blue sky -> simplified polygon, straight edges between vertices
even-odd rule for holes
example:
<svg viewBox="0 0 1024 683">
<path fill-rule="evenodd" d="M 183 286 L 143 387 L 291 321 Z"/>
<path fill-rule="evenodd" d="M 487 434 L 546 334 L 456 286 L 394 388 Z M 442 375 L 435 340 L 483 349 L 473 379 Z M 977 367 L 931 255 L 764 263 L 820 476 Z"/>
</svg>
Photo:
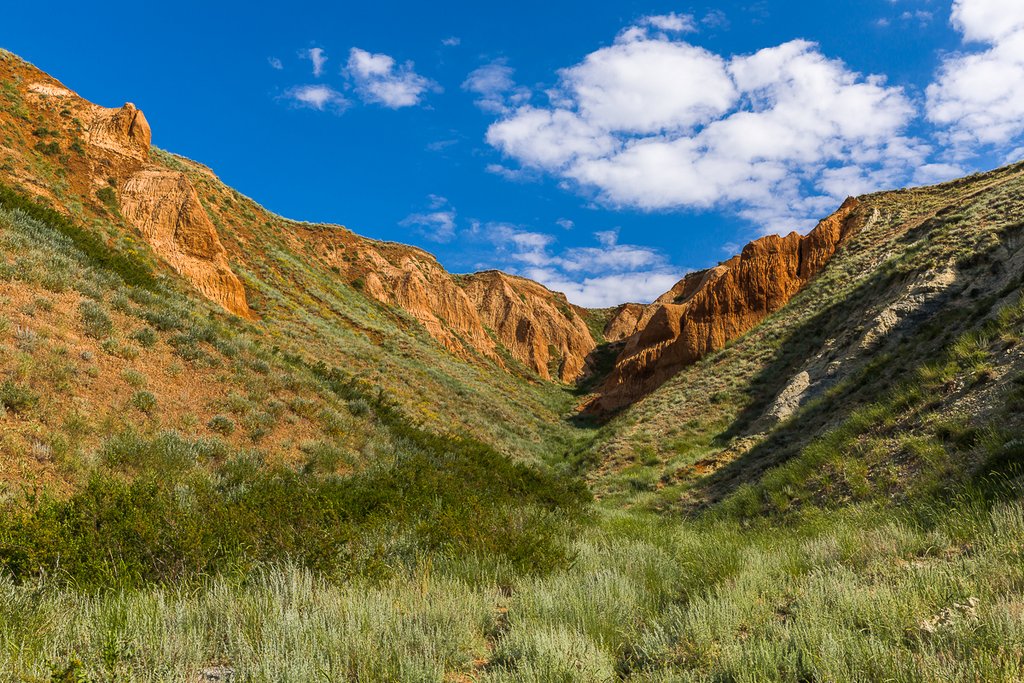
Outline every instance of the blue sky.
<svg viewBox="0 0 1024 683">
<path fill-rule="evenodd" d="M 849 194 L 939 180 L 1021 158 L 1024 142 L 1024 3 L 1019 0 L 837 0 L 830 3 L 758 0 L 687 4 L 674 2 L 537 2 L 217 3 L 186 2 L 67 4 L 18 3 L 4 10 L 0 45 L 26 58 L 92 101 L 111 107 L 131 100 L 146 112 L 158 146 L 208 164 L 229 184 L 280 214 L 297 219 L 341 223 L 366 236 L 415 244 L 435 253 L 448 269 L 459 272 L 495 267 L 533 277 L 588 306 L 656 297 L 688 270 L 714 265 L 749 240 L 770 232 L 808 229 Z"/>
</svg>

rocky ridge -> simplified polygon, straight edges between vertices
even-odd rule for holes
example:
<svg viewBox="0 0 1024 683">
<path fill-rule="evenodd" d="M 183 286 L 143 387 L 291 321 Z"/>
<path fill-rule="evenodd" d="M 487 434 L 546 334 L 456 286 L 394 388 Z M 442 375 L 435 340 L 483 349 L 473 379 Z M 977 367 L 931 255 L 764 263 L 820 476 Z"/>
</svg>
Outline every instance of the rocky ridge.
<svg viewBox="0 0 1024 683">
<path fill-rule="evenodd" d="M 544 380 L 572 382 L 586 374 L 588 354 L 597 346 L 584 320 L 563 296 L 527 280 L 497 273 L 457 276 L 448 273 L 431 255 L 414 247 L 366 239 L 337 226 L 298 225 L 288 240 L 339 275 L 341 283 L 355 287 L 374 301 L 403 310 L 445 349 L 467 360 L 483 360 L 510 369 L 518 363 Z M 165 263 L 192 284 L 202 295 L 240 317 L 255 318 L 244 285 L 230 264 L 247 262 L 244 241 L 226 247 L 215 223 L 221 207 L 206 206 L 192 179 L 178 167 L 170 167 L 151 151 L 151 129 L 143 112 L 129 102 L 120 108 L 104 108 L 86 101 L 54 79 L 9 54 L 0 60 L 0 76 L 16 86 L 31 111 L 28 117 L 47 123 L 39 129 L 59 140 L 76 140 L 78 153 L 60 156 L 71 191 L 93 205 L 106 203 L 112 192 L 120 215 Z M 50 183 L 30 171 L 0 173 L 0 178 L 31 190 L 60 207 L 61 199 L 49 192 Z M 32 169 L 32 159 L 22 159 L 21 168 Z M 23 154 L 20 149 L 1 150 Z"/>
<path fill-rule="evenodd" d="M 613 316 L 605 330 L 606 339 L 625 343 L 611 373 L 584 408 L 588 413 L 605 414 L 621 409 L 654 390 L 682 368 L 691 364 L 746 332 L 772 313 L 780 309 L 822 269 L 842 242 L 856 229 L 857 221 L 852 219 L 859 204 L 858 199 L 848 198 L 836 212 L 822 221 L 806 237 L 794 232 L 784 237 L 770 235 L 749 243 L 740 254 L 713 268 L 689 274 L 650 306 L 625 305 Z"/>
</svg>

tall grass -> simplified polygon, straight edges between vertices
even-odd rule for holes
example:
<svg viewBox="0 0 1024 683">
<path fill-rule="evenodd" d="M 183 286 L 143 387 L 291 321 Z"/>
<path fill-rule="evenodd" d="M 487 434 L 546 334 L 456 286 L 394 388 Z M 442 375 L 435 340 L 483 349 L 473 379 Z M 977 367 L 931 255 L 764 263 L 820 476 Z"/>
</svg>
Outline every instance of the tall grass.
<svg viewBox="0 0 1024 683">
<path fill-rule="evenodd" d="M 862 505 L 805 519 L 798 525 L 744 529 L 728 522 L 672 522 L 639 513 L 609 512 L 575 540 L 575 564 L 541 577 L 478 567 L 470 556 L 421 565 L 374 586 L 361 579 L 339 585 L 293 565 L 267 567 L 243 579 L 211 578 L 193 586 L 90 592 L 40 579 L 20 584 L 0 579 L 0 668 L 10 681 L 43 677 L 77 659 L 90 680 L 191 681 L 204 666 L 226 665 L 247 681 L 616 681 L 1015 681 L 1024 669 L 1024 505 L 1016 501 L 988 507 L 964 501 L 930 524 Z"/>
</svg>

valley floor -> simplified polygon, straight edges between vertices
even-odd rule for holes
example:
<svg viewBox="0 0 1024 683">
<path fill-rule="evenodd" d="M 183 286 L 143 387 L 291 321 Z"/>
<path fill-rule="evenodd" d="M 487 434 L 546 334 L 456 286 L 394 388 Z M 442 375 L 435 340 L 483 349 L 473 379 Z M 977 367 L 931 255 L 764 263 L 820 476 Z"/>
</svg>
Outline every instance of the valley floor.
<svg viewBox="0 0 1024 683">
<path fill-rule="evenodd" d="M 0 582 L 0 669 L 10 681 L 193 681 L 231 671 L 236 681 L 995 681 L 1020 680 L 1024 666 L 1024 506 L 1018 501 L 987 506 L 968 498 L 912 518 L 861 506 L 830 514 L 813 513 L 780 528 L 760 524 L 745 529 L 733 521 L 669 522 L 641 513 L 605 511 L 573 543 L 574 562 L 566 569 L 534 577 L 495 567 L 482 571 L 470 558 L 446 564 L 425 563 L 406 575 L 378 584 L 335 585 L 294 567 L 269 568 L 244 581 L 216 579 L 188 589 L 156 588 L 95 593 L 70 589 L 44 580 L 22 585 Z"/>
</svg>

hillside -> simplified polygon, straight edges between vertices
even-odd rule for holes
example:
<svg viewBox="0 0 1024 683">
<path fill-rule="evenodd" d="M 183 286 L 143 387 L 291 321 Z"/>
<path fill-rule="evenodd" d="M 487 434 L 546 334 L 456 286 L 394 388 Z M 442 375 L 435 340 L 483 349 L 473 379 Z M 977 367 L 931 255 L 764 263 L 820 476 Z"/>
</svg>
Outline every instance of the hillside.
<svg viewBox="0 0 1024 683">
<path fill-rule="evenodd" d="M 8 243 L 7 264 L 16 264 L 3 293 L 13 302 L 5 314 L 7 343 L 16 348 L 21 334 L 40 338 L 41 354 L 60 354 L 63 375 L 95 375 L 51 391 L 52 374 L 42 368 L 13 366 L 19 356 L 6 354 L 2 370 L 44 397 L 36 412 L 6 435 L 20 468 L 39 469 L 29 453 L 38 416 L 63 414 L 66 403 L 90 406 L 90 445 L 123 428 L 125 399 L 142 388 L 158 399 L 160 421 L 146 427 L 215 434 L 204 426 L 220 413 L 244 424 L 227 438 L 238 444 L 255 443 L 287 459 L 302 458 L 302 443 L 330 437 L 312 416 L 337 407 L 312 385 L 280 388 L 266 382 L 265 364 L 297 357 L 339 368 L 398 403 L 413 422 L 472 434 L 508 452 L 540 454 L 547 439 L 569 438 L 557 418 L 573 401 L 568 391 L 547 379 L 570 381 L 586 372 L 585 358 L 595 344 L 578 313 L 561 296 L 521 279 L 487 274 L 456 279 L 421 249 L 365 239 L 342 227 L 299 223 L 278 217 L 222 184 L 208 168 L 151 147 L 149 122 L 133 104 L 109 110 L 86 102 L 55 80 L 5 52 L 1 54 L 0 181 L 18 196 L 36 197 L 67 219 L 68 231 L 96 236 L 99 245 L 130 265 L 129 277 L 84 289 L 69 280 L 70 275 L 48 272 L 46 249 L 38 244 Z M 112 320 L 110 327 L 91 336 L 75 322 L 83 305 Z M 367 439 L 346 430 L 346 448 L 357 458 Z M 309 402 L 303 418 L 285 407 L 297 401 Z M 154 339 L 143 346 L 131 339 L 136 331 Z M 141 372 L 147 377 L 126 384 L 124 374 Z M 119 353 L 101 351 L 102 345 L 126 347 Z"/>
<path fill-rule="evenodd" d="M 302 223 L 277 216 L 223 184 L 210 169 L 152 146 L 150 123 L 138 108 L 95 106 L 12 54 L 0 52 L 0 681 L 636 681 L 1018 681 L 1024 668 L 1024 505 L 1021 500 L 1024 421 L 1024 163 L 940 185 L 851 197 L 807 234 L 762 237 L 714 268 L 687 276 L 655 302 L 588 311 L 534 282 L 496 271 L 454 276 L 421 249 L 368 239 L 340 226 Z"/>
</svg>

